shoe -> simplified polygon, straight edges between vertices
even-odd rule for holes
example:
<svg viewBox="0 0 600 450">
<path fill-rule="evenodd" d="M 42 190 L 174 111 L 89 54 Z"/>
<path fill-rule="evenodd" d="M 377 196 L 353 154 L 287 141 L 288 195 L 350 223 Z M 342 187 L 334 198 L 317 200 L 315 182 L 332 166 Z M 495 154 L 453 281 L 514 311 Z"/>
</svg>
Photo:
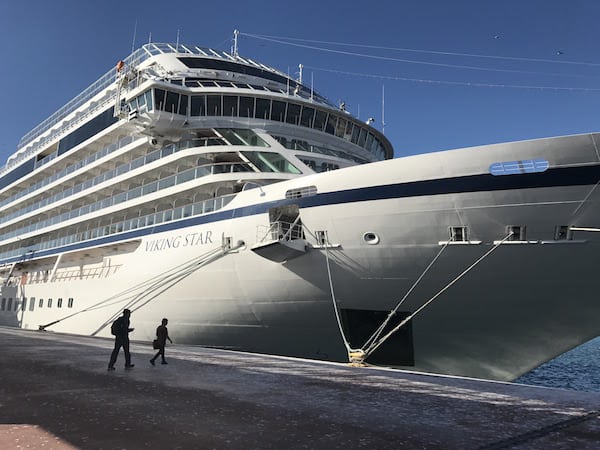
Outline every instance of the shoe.
<svg viewBox="0 0 600 450">
<path fill-rule="evenodd" d="M 154 360 L 153 361 L 152 359 L 148 361 L 154 366 L 155 364 Z"/>
<path fill-rule="evenodd" d="M 130 365 L 125 365 L 126 370 L 127 369 L 132 368 L 136 365 L 132 364 L 128 364 Z"/>
<path fill-rule="evenodd" d="M 162 361 L 161 364 L 169 364 L 165 361 Z"/>
<path fill-rule="evenodd" d="M 106 369 L 109 371 L 113 371 L 116 369 L 114 367 L 110 366 Z"/>
</svg>

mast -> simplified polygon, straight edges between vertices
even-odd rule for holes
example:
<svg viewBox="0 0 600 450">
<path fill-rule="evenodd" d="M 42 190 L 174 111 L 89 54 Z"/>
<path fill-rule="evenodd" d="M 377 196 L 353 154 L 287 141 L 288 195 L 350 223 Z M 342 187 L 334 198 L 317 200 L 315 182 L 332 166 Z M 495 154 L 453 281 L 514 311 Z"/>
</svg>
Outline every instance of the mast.
<svg viewBox="0 0 600 450">
<path fill-rule="evenodd" d="M 385 134 L 385 94 L 384 85 L 382 85 L 382 134 Z"/>
<path fill-rule="evenodd" d="M 234 32 L 233 45 L 231 53 L 236 59 L 238 56 L 238 40 L 239 30 L 235 29 Z"/>
</svg>

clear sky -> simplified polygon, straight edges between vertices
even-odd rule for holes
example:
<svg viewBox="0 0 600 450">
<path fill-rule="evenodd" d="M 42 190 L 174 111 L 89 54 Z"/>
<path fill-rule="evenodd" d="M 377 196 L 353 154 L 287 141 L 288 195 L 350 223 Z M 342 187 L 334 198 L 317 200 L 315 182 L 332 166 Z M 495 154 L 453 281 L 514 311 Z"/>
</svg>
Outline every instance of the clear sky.
<svg viewBox="0 0 600 450">
<path fill-rule="evenodd" d="M 239 53 L 294 75 L 300 63 L 304 65 L 304 81 L 334 102 L 345 102 L 348 110 L 362 119 L 375 118 L 375 127 L 382 128 L 382 101 L 385 97 L 385 135 L 391 140 L 397 156 L 499 142 L 578 133 L 600 131 L 600 57 L 597 30 L 600 2 L 593 0 L 473 0 L 307 1 L 237 0 L 222 1 L 92 0 L 5 0 L 0 3 L 0 87 L 0 159 L 2 163 L 14 151 L 20 138 L 128 55 L 132 49 L 148 42 L 179 42 L 230 50 L 234 28 L 240 31 Z"/>
</svg>

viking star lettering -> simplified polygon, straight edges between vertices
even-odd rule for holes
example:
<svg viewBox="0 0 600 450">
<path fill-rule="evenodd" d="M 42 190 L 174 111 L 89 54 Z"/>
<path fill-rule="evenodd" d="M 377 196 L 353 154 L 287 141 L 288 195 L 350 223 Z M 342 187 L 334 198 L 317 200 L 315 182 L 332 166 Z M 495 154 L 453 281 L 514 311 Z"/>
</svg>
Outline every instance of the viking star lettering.
<svg viewBox="0 0 600 450">
<path fill-rule="evenodd" d="M 184 235 L 180 235 L 164 238 L 151 240 L 145 243 L 145 251 L 150 252 L 161 251 L 175 248 L 211 244 L 213 243 L 212 236 L 212 231 L 210 231 L 195 233 L 191 233 Z"/>
</svg>

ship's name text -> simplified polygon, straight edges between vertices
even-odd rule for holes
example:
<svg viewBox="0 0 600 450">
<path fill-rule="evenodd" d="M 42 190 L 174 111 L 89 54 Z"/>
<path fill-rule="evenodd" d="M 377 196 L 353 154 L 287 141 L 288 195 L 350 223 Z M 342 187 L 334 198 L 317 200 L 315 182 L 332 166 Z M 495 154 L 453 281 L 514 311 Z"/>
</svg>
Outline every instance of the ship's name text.
<svg viewBox="0 0 600 450">
<path fill-rule="evenodd" d="M 179 235 L 167 238 L 157 239 L 146 242 L 146 246 L 145 248 L 147 252 L 161 251 L 166 249 L 184 247 L 200 245 L 211 244 L 213 243 L 212 231 L 209 231 L 197 233 L 191 233 L 184 235 Z"/>
</svg>

